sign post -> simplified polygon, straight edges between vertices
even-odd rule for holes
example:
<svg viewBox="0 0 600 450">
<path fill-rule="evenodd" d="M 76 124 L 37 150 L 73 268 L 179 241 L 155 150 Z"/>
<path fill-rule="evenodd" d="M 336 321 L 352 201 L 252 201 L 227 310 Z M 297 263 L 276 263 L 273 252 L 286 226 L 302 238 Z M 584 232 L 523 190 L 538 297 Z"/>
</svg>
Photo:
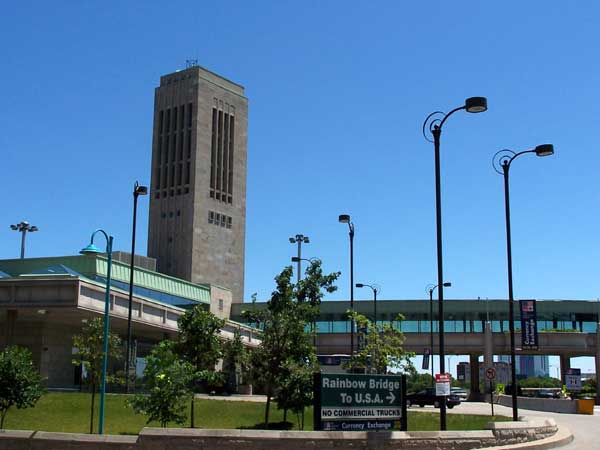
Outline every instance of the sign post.
<svg viewBox="0 0 600 450">
<path fill-rule="evenodd" d="M 496 372 L 495 368 L 491 367 L 490 367 L 486 369 L 486 377 L 489 381 L 490 399 L 491 411 L 491 415 L 494 416 L 494 404 L 493 400 L 494 386 L 493 381 L 495 380 L 496 376 Z"/>
<path fill-rule="evenodd" d="M 567 369 L 566 378 L 566 390 L 576 392 L 581 391 L 582 386 L 581 379 L 581 369 L 577 368 L 571 368 Z"/>
<path fill-rule="evenodd" d="M 450 388 L 451 376 L 448 372 L 444 374 L 435 374 L 436 392 L 436 396 L 450 396 Z"/>
<path fill-rule="evenodd" d="M 533 350 L 538 350 L 538 336 L 537 325 L 536 304 L 536 300 L 519 300 L 520 307 L 521 325 L 521 339 L 522 349 Z"/>
<path fill-rule="evenodd" d="M 402 425 L 402 377 L 398 375 L 329 374 L 318 373 L 314 377 L 314 429 L 328 431 L 371 431 L 400 429 Z"/>
</svg>

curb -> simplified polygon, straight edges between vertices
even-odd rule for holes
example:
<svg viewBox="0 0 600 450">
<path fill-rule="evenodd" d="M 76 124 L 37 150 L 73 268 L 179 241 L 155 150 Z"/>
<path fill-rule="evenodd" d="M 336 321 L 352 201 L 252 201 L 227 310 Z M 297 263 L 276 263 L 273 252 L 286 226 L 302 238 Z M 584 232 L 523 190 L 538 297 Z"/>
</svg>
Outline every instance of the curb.
<svg viewBox="0 0 600 450">
<path fill-rule="evenodd" d="M 552 436 L 544 439 L 509 445 L 492 447 L 486 447 L 478 449 L 472 449 L 475 450 L 515 450 L 519 449 L 534 450 L 543 450 L 561 447 L 573 441 L 574 437 L 569 429 L 563 426 L 559 426 L 557 432 Z"/>
</svg>

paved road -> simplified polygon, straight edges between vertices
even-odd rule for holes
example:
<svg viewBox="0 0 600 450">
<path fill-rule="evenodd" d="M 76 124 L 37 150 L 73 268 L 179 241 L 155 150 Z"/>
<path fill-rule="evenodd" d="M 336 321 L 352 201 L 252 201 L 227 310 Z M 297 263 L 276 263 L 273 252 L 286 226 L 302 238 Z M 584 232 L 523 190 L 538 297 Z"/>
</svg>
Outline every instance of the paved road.
<svg viewBox="0 0 600 450">
<path fill-rule="evenodd" d="M 595 415 L 563 414 L 519 409 L 519 415 L 527 417 L 551 417 L 560 425 L 562 424 L 570 429 L 574 436 L 574 440 L 566 446 L 560 447 L 563 450 L 600 450 L 600 407 L 595 407 Z M 465 402 L 449 411 L 449 413 L 480 414 L 490 414 L 490 407 L 489 403 L 470 402 Z M 512 408 L 496 405 L 494 407 L 495 413 L 507 416 L 512 416 Z"/>
</svg>

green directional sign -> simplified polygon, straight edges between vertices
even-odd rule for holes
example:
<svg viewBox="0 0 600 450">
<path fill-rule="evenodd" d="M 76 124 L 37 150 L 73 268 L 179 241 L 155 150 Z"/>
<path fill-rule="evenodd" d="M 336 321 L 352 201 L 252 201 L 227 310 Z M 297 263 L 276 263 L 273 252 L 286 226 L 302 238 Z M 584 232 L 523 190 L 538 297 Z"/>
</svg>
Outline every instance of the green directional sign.
<svg viewBox="0 0 600 450">
<path fill-rule="evenodd" d="M 399 429 L 402 416 L 402 377 L 398 375 L 322 374 L 315 375 L 315 421 L 316 429 L 329 430 L 356 431 L 388 430 Z"/>
</svg>

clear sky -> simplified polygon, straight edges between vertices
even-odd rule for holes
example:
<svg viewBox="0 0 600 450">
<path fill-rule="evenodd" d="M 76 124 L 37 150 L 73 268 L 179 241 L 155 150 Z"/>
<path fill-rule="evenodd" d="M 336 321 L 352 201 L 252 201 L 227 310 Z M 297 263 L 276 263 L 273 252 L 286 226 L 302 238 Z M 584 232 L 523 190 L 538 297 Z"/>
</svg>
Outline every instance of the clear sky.
<svg viewBox="0 0 600 450">
<path fill-rule="evenodd" d="M 446 124 L 442 138 L 442 175 L 445 278 L 453 283 L 447 298 L 507 297 L 502 178 L 491 169 L 491 157 L 499 148 L 526 149 L 547 141 L 555 145 L 555 157 L 523 156 L 511 168 L 511 187 L 515 297 L 596 299 L 599 295 L 598 187 L 600 99 L 597 50 L 598 2 L 404 2 L 292 1 L 166 2 L 39 2 L 14 2 L 0 14 L 1 61 L 0 134 L 3 223 L 0 228 L 0 258 L 19 257 L 19 236 L 8 226 L 26 218 L 41 230 L 28 236 L 27 256 L 74 254 L 88 242 L 91 231 L 100 226 L 115 235 L 115 249 L 130 248 L 132 182 L 149 183 L 154 89 L 161 75 L 184 68 L 187 58 L 245 86 L 249 103 L 246 262 L 246 301 L 255 291 L 260 299 L 269 298 L 275 276 L 296 252 L 287 239 L 298 232 L 311 237 L 303 256 L 321 258 L 327 271 L 342 271 L 338 290 L 327 299 L 348 299 L 348 228 L 336 220 L 340 213 L 350 214 L 355 224 L 355 282 L 380 284 L 382 299 L 425 298 L 425 286 L 436 280 L 433 146 L 422 138 L 421 125 L 428 112 L 458 107 L 470 96 L 488 96 L 489 110 L 483 114 L 456 113 Z M 140 200 L 138 251 L 145 254 L 147 231 L 147 199 Z M 370 298 L 369 292 L 356 290 L 355 298 Z"/>
</svg>

